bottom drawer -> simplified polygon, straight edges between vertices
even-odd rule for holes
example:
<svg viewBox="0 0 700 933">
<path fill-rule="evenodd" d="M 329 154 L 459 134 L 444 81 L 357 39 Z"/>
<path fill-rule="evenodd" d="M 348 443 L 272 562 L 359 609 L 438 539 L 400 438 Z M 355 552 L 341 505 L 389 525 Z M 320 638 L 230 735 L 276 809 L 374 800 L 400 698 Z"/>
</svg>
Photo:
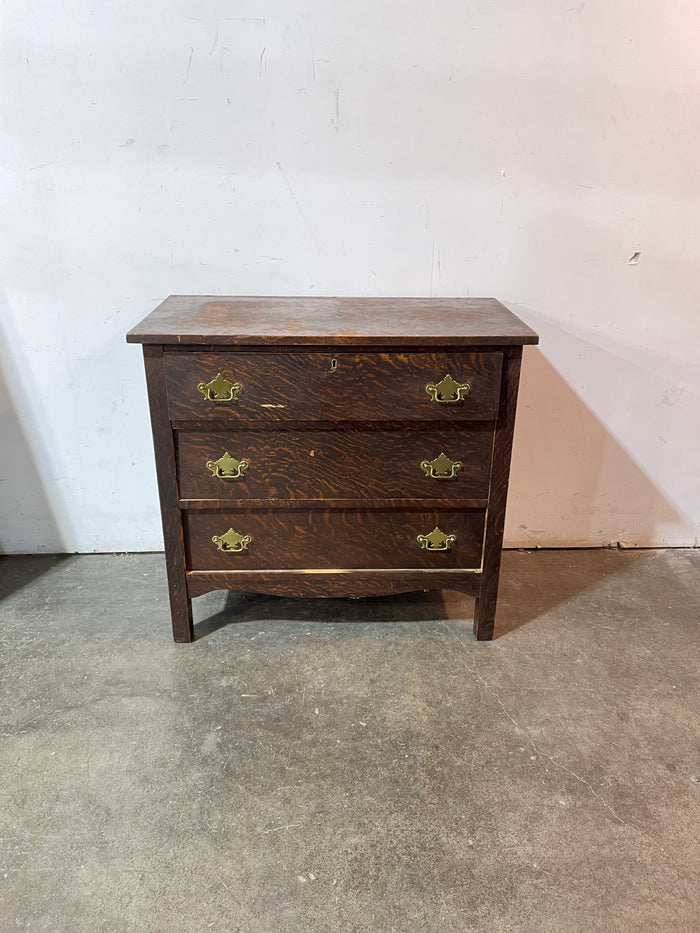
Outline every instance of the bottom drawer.
<svg viewBox="0 0 700 933">
<path fill-rule="evenodd" d="M 291 510 L 250 509 L 231 511 L 189 511 L 183 513 L 187 566 L 192 571 L 228 570 L 441 569 L 481 570 L 485 517 L 484 510 L 421 510 L 393 509 L 375 510 L 359 509 Z"/>
</svg>

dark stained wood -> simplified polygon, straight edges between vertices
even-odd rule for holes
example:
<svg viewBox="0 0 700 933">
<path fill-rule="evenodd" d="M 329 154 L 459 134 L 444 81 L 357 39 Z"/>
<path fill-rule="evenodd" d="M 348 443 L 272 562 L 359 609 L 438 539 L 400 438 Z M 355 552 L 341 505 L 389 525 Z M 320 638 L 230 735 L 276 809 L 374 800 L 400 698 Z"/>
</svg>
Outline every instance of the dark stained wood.
<svg viewBox="0 0 700 933">
<path fill-rule="evenodd" d="M 493 439 L 493 424 L 481 424 L 478 429 L 451 428 L 423 431 L 383 430 L 380 441 L 375 429 L 283 431 L 176 432 L 176 444 L 180 499 L 359 499 L 486 499 L 488 495 Z M 226 451 L 237 460 L 249 461 L 241 478 L 225 479 L 214 476 L 205 464 L 221 457 Z M 463 465 L 452 479 L 438 479 L 426 476 L 421 464 L 443 454 Z"/>
<path fill-rule="evenodd" d="M 477 572 L 419 570 L 415 571 L 348 570 L 338 573 L 324 573 L 285 571 L 239 571 L 203 572 L 191 571 L 187 573 L 188 592 L 192 598 L 217 589 L 229 589 L 283 596 L 300 597 L 355 597 L 388 595 L 428 589 L 452 589 L 474 596 L 479 592 L 482 574 Z"/>
<path fill-rule="evenodd" d="M 362 569 L 369 566 L 378 569 L 481 570 L 485 514 L 481 511 L 454 510 L 447 508 L 427 511 L 395 509 L 371 510 L 367 509 L 283 510 L 190 511 L 183 514 L 188 569 L 205 571 L 222 570 L 296 570 Z M 430 533 L 437 525 L 443 533 L 456 535 L 456 541 L 449 551 L 428 551 L 419 546 L 416 536 Z M 253 539 L 248 549 L 240 553 L 222 552 L 212 541 L 212 536 L 223 536 L 230 528 Z"/>
<path fill-rule="evenodd" d="M 191 642 L 194 637 L 190 597 L 188 595 L 185 574 L 183 531 L 179 507 L 175 469 L 175 456 L 172 433 L 168 419 L 162 346 L 145 345 L 143 350 L 150 409 L 165 548 L 173 637 L 176 642 Z"/>
<path fill-rule="evenodd" d="M 511 450 L 522 345 L 537 342 L 537 335 L 494 299 L 397 299 L 217 298 L 177 296 L 168 299 L 126 338 L 144 347 L 159 484 L 174 635 L 176 642 L 193 639 L 191 598 L 218 587 L 299 596 L 355 596 L 397 593 L 436 587 L 460 590 L 476 597 L 474 628 L 478 640 L 493 636 Z M 229 405 L 207 402 L 196 387 L 219 373 L 244 384 L 238 400 Z M 473 392 L 458 404 L 432 403 L 424 388 L 449 373 L 460 382 L 471 382 Z M 243 480 L 218 481 L 205 466 L 225 451 L 251 462 Z M 454 481 L 426 479 L 419 465 L 443 452 L 464 464 Z M 253 536 L 247 553 L 222 553 L 210 539 L 231 529 Z M 437 527 L 458 537 L 451 551 L 420 550 L 416 537 Z"/>
<path fill-rule="evenodd" d="M 287 347 L 311 345 L 407 345 L 476 346 L 486 343 L 508 345 L 538 343 L 538 335 L 494 298 L 403 298 L 178 296 L 169 297 L 127 335 L 128 342 L 189 345 L 204 344 L 282 344 Z"/>
<path fill-rule="evenodd" d="M 484 510 L 488 507 L 488 499 L 463 499 L 459 498 L 439 499 L 400 498 L 390 499 L 308 499 L 281 499 L 267 498 L 265 499 L 180 499 L 179 505 L 181 509 L 202 511 L 246 509 L 273 507 L 277 510 L 297 510 L 301 507 L 314 510 L 330 508 L 345 508 L 350 509 L 358 507 L 359 500 L 364 508 L 381 509 L 388 508 L 439 509 L 448 504 L 453 508 Z"/>
<path fill-rule="evenodd" d="M 474 632 L 478 640 L 490 640 L 493 636 L 499 579 L 511 455 L 522 352 L 522 348 L 514 347 L 507 351 L 504 368 L 499 417 L 496 429 L 489 501 L 484 559 L 484 579 L 476 601 L 474 621 Z"/>
<path fill-rule="evenodd" d="M 292 420 L 388 421 L 400 417 L 402 421 L 425 420 L 452 423 L 456 421 L 495 420 L 497 416 L 503 353 L 446 352 L 354 353 L 336 355 L 330 347 L 327 353 L 292 352 L 285 354 L 230 352 L 166 352 L 165 360 L 170 416 L 173 421 L 186 420 L 268 423 Z M 426 385 L 439 383 L 448 373 L 459 383 L 469 383 L 471 390 L 461 401 L 444 403 L 433 401 L 426 389 Z M 219 374 L 243 387 L 236 399 L 229 402 L 211 402 L 198 389 L 198 385 L 210 382 Z"/>
</svg>

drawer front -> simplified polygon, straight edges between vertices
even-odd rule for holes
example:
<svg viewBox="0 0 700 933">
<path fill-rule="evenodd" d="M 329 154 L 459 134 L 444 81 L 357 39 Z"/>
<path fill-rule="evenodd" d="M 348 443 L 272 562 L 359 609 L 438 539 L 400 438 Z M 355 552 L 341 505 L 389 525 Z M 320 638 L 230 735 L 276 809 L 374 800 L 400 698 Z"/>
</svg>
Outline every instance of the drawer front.
<svg viewBox="0 0 700 933">
<path fill-rule="evenodd" d="M 485 499 L 488 495 L 493 429 L 488 423 L 466 430 L 447 428 L 423 431 L 387 430 L 374 432 L 367 430 L 268 431 L 176 432 L 176 442 L 180 497 L 186 499 L 304 499 L 469 498 Z"/>
<path fill-rule="evenodd" d="M 270 353 L 174 351 L 164 353 L 170 416 L 173 420 L 192 420 L 274 422 L 297 420 L 411 421 L 418 420 L 446 422 L 497 419 L 503 354 L 495 352 L 448 352 L 360 353 L 329 350 L 325 352 Z"/>
<path fill-rule="evenodd" d="M 212 512 L 190 511 L 183 514 L 188 569 L 198 571 L 228 570 L 232 571 L 269 569 L 290 570 L 411 569 L 453 569 L 476 570 L 481 569 L 485 516 L 484 510 L 405 510 L 331 509 L 314 511 L 246 510 Z"/>
</svg>

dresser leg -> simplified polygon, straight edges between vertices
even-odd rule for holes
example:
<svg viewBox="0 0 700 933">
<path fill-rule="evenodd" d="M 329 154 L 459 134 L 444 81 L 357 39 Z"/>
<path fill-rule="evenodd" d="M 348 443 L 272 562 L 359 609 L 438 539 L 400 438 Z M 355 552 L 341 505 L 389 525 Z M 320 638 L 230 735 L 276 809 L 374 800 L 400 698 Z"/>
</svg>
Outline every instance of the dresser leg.
<svg viewBox="0 0 700 933">
<path fill-rule="evenodd" d="M 496 605 L 496 595 L 486 594 L 477 598 L 475 602 L 475 608 L 473 630 L 477 640 L 492 640 L 493 636 Z"/>
<path fill-rule="evenodd" d="M 170 590 L 170 600 L 172 624 L 173 640 L 177 643 L 188 643 L 194 641 L 194 632 L 191 601 L 182 592 L 171 587 Z"/>
</svg>

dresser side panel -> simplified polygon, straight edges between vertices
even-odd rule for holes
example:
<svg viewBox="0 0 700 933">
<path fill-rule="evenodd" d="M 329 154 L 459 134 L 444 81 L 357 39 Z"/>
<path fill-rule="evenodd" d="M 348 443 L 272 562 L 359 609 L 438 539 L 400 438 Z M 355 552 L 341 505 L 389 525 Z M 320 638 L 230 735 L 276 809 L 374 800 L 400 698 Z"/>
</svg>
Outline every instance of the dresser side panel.
<svg viewBox="0 0 700 933">
<path fill-rule="evenodd" d="M 166 564 L 174 641 L 179 642 L 191 642 L 194 637 L 190 599 L 188 595 L 185 573 L 184 546 L 181 513 L 179 509 L 173 436 L 169 420 L 162 346 L 144 345 L 144 357 L 160 502 L 164 539 Z"/>
<path fill-rule="evenodd" d="M 511 347 L 504 357 L 499 415 L 495 433 L 483 565 L 484 577 L 475 608 L 474 631 L 479 641 L 492 639 L 497 599 L 512 449 L 522 352 L 522 347 Z"/>
</svg>

